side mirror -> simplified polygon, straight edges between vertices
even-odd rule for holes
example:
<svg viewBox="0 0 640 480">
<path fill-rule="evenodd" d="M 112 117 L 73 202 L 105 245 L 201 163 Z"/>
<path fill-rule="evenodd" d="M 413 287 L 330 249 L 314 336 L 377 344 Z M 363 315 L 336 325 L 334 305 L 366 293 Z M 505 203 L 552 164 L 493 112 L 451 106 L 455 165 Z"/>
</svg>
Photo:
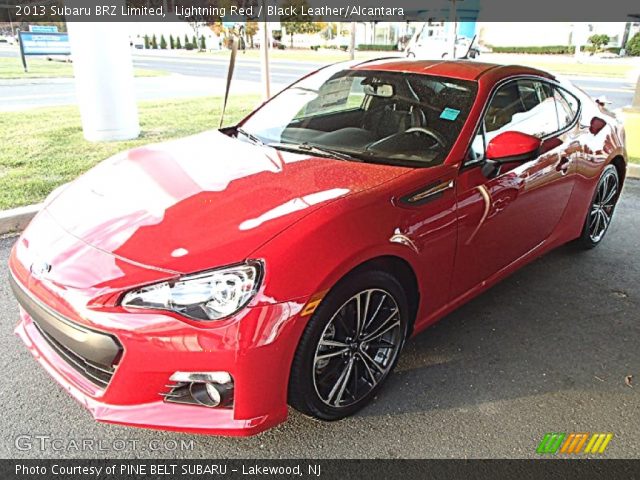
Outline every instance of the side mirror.
<svg viewBox="0 0 640 480">
<path fill-rule="evenodd" d="M 493 138 L 489 143 L 486 150 L 486 159 L 482 169 L 483 174 L 489 178 L 491 178 L 498 174 L 502 164 L 514 162 L 523 162 L 537 158 L 541 145 L 541 140 L 537 137 L 517 131 L 506 131 Z"/>
</svg>

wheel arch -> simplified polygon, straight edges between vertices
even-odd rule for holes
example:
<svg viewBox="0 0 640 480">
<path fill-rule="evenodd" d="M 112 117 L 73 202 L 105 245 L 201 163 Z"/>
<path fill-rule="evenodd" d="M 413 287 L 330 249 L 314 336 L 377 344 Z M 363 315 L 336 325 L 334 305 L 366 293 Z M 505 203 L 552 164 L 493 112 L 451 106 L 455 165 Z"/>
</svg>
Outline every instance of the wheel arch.
<svg viewBox="0 0 640 480">
<path fill-rule="evenodd" d="M 624 183 L 626 177 L 626 173 L 627 167 L 625 159 L 622 155 L 617 155 L 609 162 L 616 167 L 620 180 L 621 189 Z"/>
<path fill-rule="evenodd" d="M 408 335 L 411 335 L 419 310 L 421 299 L 420 289 L 417 275 L 411 263 L 404 258 L 391 254 L 373 257 L 360 263 L 342 275 L 334 285 L 357 273 L 368 270 L 381 270 L 392 274 L 400 283 L 406 294 L 410 309 Z"/>
</svg>

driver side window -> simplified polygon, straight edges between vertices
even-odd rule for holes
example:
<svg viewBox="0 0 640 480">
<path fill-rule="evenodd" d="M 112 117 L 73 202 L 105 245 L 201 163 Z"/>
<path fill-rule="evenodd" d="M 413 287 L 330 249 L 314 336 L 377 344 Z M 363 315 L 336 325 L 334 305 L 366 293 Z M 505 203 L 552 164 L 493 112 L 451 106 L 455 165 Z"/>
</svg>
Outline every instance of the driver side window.
<svg viewBox="0 0 640 480">
<path fill-rule="evenodd" d="M 485 157 L 486 145 L 499 134 L 508 131 L 516 131 L 542 138 L 560 130 L 553 86 L 543 81 L 532 79 L 518 79 L 504 84 L 496 90 L 489 102 L 479 129 L 471 144 L 465 160 L 466 166 L 481 162 Z"/>
</svg>

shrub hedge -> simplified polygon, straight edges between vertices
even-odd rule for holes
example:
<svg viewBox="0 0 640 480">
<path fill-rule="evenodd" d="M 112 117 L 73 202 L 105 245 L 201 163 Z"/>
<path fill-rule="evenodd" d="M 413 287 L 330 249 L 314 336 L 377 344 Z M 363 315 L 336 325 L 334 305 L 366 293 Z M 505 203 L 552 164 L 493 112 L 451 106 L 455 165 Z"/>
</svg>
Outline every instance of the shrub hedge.
<svg viewBox="0 0 640 480">
<path fill-rule="evenodd" d="M 554 45 L 550 46 L 490 46 L 490 47 L 494 53 L 513 53 L 536 54 L 564 54 L 573 53 L 575 47 L 560 45 Z"/>
<path fill-rule="evenodd" d="M 365 51 L 397 51 L 397 45 L 377 44 L 359 44 L 357 47 L 358 50 Z"/>
<path fill-rule="evenodd" d="M 626 49 L 628 54 L 634 56 L 640 56 L 640 32 L 638 32 L 627 42 Z"/>
<path fill-rule="evenodd" d="M 494 53 L 510 53 L 533 54 L 573 54 L 575 50 L 575 46 L 555 45 L 550 46 L 489 46 Z M 604 51 L 618 54 L 620 51 L 620 47 L 609 47 L 602 50 Z M 593 45 L 585 45 L 581 47 L 581 51 L 586 52 L 593 52 L 594 48 Z"/>
</svg>

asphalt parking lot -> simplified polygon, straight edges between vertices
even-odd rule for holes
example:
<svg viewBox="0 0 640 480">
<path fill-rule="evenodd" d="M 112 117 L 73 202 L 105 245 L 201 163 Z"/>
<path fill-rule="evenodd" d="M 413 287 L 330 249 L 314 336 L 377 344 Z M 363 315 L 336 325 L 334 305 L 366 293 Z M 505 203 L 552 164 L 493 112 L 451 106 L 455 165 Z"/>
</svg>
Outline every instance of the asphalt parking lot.
<svg viewBox="0 0 640 480">
<path fill-rule="evenodd" d="M 640 251 L 640 181 L 629 180 L 606 241 L 597 249 L 584 253 L 565 246 L 526 267 L 408 343 L 397 370 L 375 402 L 357 416 L 332 424 L 315 422 L 292 411 L 287 423 L 253 438 L 235 439 L 188 435 L 98 424 L 44 372 L 12 333 L 17 317 L 17 306 L 8 289 L 6 261 L 15 237 L 0 239 L 0 397 L 1 458 L 67 457 L 283 458 L 440 458 L 444 457 L 485 458 L 536 457 L 535 449 L 546 432 L 612 432 L 614 436 L 604 457 L 637 458 L 640 451 Z M 19 435 L 40 435 L 59 440 L 57 447 L 41 449 L 38 440 L 27 450 L 18 449 Z M 82 451 L 69 447 L 69 440 L 94 439 L 101 449 Z M 633 375 L 629 386 L 624 378 Z M 187 448 L 180 452 L 180 440 Z"/>
</svg>

